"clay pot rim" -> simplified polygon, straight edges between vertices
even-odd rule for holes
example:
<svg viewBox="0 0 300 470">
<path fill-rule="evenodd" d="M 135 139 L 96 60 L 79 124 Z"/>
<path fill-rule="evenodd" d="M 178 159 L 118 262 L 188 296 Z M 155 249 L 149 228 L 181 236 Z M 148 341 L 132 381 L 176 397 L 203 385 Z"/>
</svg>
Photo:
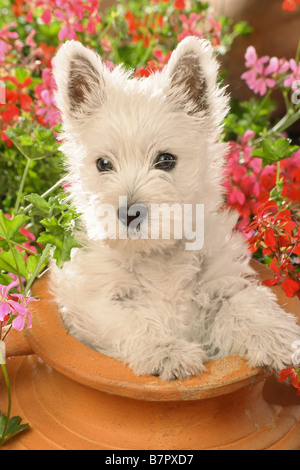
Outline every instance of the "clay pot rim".
<svg viewBox="0 0 300 470">
<path fill-rule="evenodd" d="M 66 330 L 52 296 L 48 289 L 48 275 L 46 274 L 35 283 L 32 290 L 32 294 L 41 300 L 30 304 L 33 318 L 33 328 L 26 330 L 25 336 L 32 350 L 36 354 L 55 370 L 77 382 L 95 389 L 109 393 L 130 398 L 154 401 L 194 400 L 211 398 L 235 391 L 245 386 L 261 381 L 266 375 L 265 371 L 261 368 L 250 369 L 245 360 L 237 356 L 231 356 L 206 363 L 207 371 L 200 376 L 194 376 L 183 381 L 177 380 L 166 382 L 153 376 L 136 376 L 129 368 L 121 362 L 94 351 L 71 336 Z"/>
</svg>

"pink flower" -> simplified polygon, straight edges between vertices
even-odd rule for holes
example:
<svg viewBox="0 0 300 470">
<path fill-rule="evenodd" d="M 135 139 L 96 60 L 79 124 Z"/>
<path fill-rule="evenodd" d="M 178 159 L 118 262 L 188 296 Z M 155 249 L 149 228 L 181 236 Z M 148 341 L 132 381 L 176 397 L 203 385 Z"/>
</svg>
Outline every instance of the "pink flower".
<svg viewBox="0 0 300 470">
<path fill-rule="evenodd" d="M 98 12 L 99 0 L 29 0 L 26 1 L 30 3 L 30 6 L 26 21 L 31 22 L 33 21 L 33 14 L 42 10 L 40 18 L 44 24 L 50 24 L 54 16 L 57 20 L 61 21 L 60 30 L 58 36 L 60 40 L 69 39 L 77 39 L 77 35 L 76 32 L 83 32 L 85 27 L 86 32 L 89 34 L 96 34 L 97 30 L 97 25 L 102 22 Z M 87 23 L 83 21 L 87 18 Z"/>
<path fill-rule="evenodd" d="M 246 146 L 246 145 L 255 135 L 254 131 L 248 130 L 247 130 L 243 136 L 242 135 L 241 142 L 242 146 Z"/>
<path fill-rule="evenodd" d="M 108 38 L 106 37 L 100 40 L 100 44 L 102 48 L 105 52 L 111 52 L 112 50 L 112 45 Z"/>
<path fill-rule="evenodd" d="M 58 35 L 58 38 L 62 41 L 67 38 L 72 40 L 76 40 L 77 36 L 76 31 L 79 32 L 83 32 L 84 28 L 82 27 L 84 26 L 79 23 L 65 23 Z"/>
<path fill-rule="evenodd" d="M 272 73 L 278 76 L 282 74 L 287 72 L 289 69 L 289 62 L 283 58 L 279 59 L 276 57 L 272 57 L 269 62 L 269 64 L 266 69 L 266 74 Z"/>
<path fill-rule="evenodd" d="M 35 104 L 37 117 L 39 116 L 42 124 L 52 127 L 60 122 L 60 115 L 56 105 L 56 102 L 54 94 L 56 87 L 55 81 L 50 68 L 45 68 L 42 73 L 42 77 L 43 83 L 35 86 L 35 93 L 37 100 Z"/>
<path fill-rule="evenodd" d="M 97 24 L 101 23 L 101 19 L 96 10 L 89 18 L 88 25 L 87 23 L 86 32 L 89 34 L 96 34 L 97 32 Z"/>
<path fill-rule="evenodd" d="M 254 132 L 248 129 L 238 142 L 230 142 L 230 151 L 227 157 L 228 161 L 225 170 L 225 175 L 224 188 L 226 189 L 228 205 L 236 209 L 243 218 L 249 218 L 255 209 L 261 188 L 259 178 L 261 170 L 261 159 L 251 157 L 251 153 L 254 148 L 250 145 L 250 141 L 254 136 Z"/>
<path fill-rule="evenodd" d="M 32 297 L 25 297 L 21 294 L 11 294 L 11 296 L 15 297 L 21 302 L 13 302 L 18 305 L 15 308 L 15 314 L 17 314 L 16 318 L 13 320 L 12 325 L 16 330 L 20 331 L 24 328 L 25 324 L 26 316 L 28 319 L 27 329 L 32 327 L 32 317 L 30 312 L 27 306 L 30 302 L 36 301 L 38 300 Z"/>
<path fill-rule="evenodd" d="M 115 66 L 115 64 L 111 61 L 106 61 L 105 64 L 109 71 L 112 72 L 114 70 Z"/>
<path fill-rule="evenodd" d="M 249 46 L 246 51 L 245 56 L 245 66 L 248 68 L 259 66 L 259 64 L 262 64 L 268 62 L 269 58 L 269 56 L 263 56 L 262 58 L 258 59 L 256 51 L 254 47 L 253 46 Z"/>
<path fill-rule="evenodd" d="M 203 35 L 203 34 L 199 27 L 199 21 L 201 18 L 201 16 L 193 12 L 194 13 L 191 13 L 189 17 L 183 14 L 179 15 L 179 18 L 182 23 L 183 27 L 183 33 L 179 34 L 177 38 L 179 42 L 183 40 L 185 37 L 192 36 L 196 36 L 202 39 Z"/>
<path fill-rule="evenodd" d="M 28 322 L 27 327 L 30 328 L 32 327 L 32 319 L 31 314 L 27 306 L 30 302 L 38 300 L 31 297 L 25 297 L 21 294 L 13 293 L 9 295 L 9 291 L 17 285 L 17 281 L 15 281 L 6 286 L 0 284 L 0 321 L 6 323 L 9 315 L 13 315 L 15 317 L 12 322 L 12 327 L 21 332 L 25 325 L 26 316 L 28 318 Z M 16 301 L 11 299 L 14 297 L 18 300 Z"/>
<path fill-rule="evenodd" d="M 276 81 L 271 77 L 274 72 L 276 66 L 276 71 L 278 68 L 278 64 L 273 58 L 270 62 L 268 66 L 264 65 L 270 61 L 269 56 L 265 56 L 258 58 L 255 48 L 252 46 L 248 46 L 245 56 L 245 63 L 246 67 L 250 69 L 240 77 L 245 80 L 249 88 L 253 90 L 255 94 L 258 93 L 262 96 L 266 94 L 268 88 L 272 88 L 276 85 Z"/>
<path fill-rule="evenodd" d="M 164 55 L 162 51 L 159 49 L 155 50 L 154 49 L 153 54 L 154 56 L 160 64 L 165 65 L 168 63 L 173 51 L 170 51 L 168 54 Z"/>
<path fill-rule="evenodd" d="M 0 30 L 0 63 L 5 63 L 6 59 L 6 55 L 13 49 L 13 46 L 10 44 L 12 39 L 18 39 L 18 33 L 13 31 L 9 31 L 10 28 L 13 27 L 15 28 L 17 26 L 15 22 L 7 24 L 1 29 Z"/>
<path fill-rule="evenodd" d="M 43 14 L 41 16 L 42 21 L 46 24 L 50 24 L 52 17 L 52 12 L 50 8 L 46 8 L 43 12 Z"/>
<path fill-rule="evenodd" d="M 5 25 L 0 31 L 0 38 L 7 39 L 16 39 L 18 38 L 18 34 L 17 32 L 9 31 L 9 28 L 13 27 L 16 28 L 17 26 L 18 25 L 14 22 L 13 22 Z"/>
<path fill-rule="evenodd" d="M 32 30 L 29 34 L 26 39 L 25 44 L 31 47 L 36 47 L 37 45 L 35 41 L 34 42 L 34 37 L 36 33 L 36 32 L 33 28 Z"/>
<path fill-rule="evenodd" d="M 10 290 L 11 289 L 16 286 L 17 283 L 15 281 L 11 283 L 8 286 L 0 285 L 0 320 L 1 322 L 5 321 L 5 317 L 11 313 L 12 311 L 12 307 L 9 302 L 8 294 Z"/>
<path fill-rule="evenodd" d="M 292 59 L 289 62 L 289 66 L 292 73 L 286 78 L 284 82 L 284 86 L 288 87 L 292 87 L 292 91 L 297 91 L 297 84 L 299 84 L 300 78 L 300 61 L 297 66 L 296 60 Z"/>
<path fill-rule="evenodd" d="M 235 205 L 233 204 L 237 203 L 241 206 L 244 205 L 244 204 L 246 200 L 245 196 L 241 189 L 237 188 L 238 187 L 233 187 L 229 195 L 228 196 L 228 201 L 231 205 Z"/>
<path fill-rule="evenodd" d="M 71 22 L 70 20 L 72 16 L 72 13 L 68 7 L 65 13 L 64 11 L 63 11 L 57 8 L 54 11 L 54 13 L 55 17 L 63 22 L 62 25 L 61 29 L 58 35 L 58 38 L 62 41 L 67 38 L 72 40 L 76 40 L 77 36 L 75 31 L 81 32 L 84 30 L 83 25 L 77 22 Z M 81 15 L 81 10 L 80 10 L 76 13 Z"/>
</svg>

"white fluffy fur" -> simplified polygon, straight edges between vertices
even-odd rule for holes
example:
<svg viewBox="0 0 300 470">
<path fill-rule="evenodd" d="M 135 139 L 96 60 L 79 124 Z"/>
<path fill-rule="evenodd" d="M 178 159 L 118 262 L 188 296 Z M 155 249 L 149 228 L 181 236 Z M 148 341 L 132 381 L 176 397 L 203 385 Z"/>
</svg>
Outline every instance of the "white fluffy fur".
<svg viewBox="0 0 300 470">
<path fill-rule="evenodd" d="M 231 232 L 237 221 L 237 214 L 218 211 L 222 202 L 221 177 L 226 145 L 216 142 L 227 110 L 227 98 L 217 85 L 218 66 L 208 42 L 188 37 L 177 47 L 163 71 L 142 80 L 132 79 L 120 66 L 110 73 L 94 53 L 75 41 L 68 42 L 59 51 L 55 60 L 55 76 L 58 88 L 57 99 L 64 120 L 63 150 L 67 157 L 72 200 L 82 215 L 85 231 L 84 248 L 73 251 L 72 259 L 60 270 L 52 263 L 52 289 L 59 304 L 65 325 L 72 335 L 92 348 L 127 363 L 136 374 L 155 374 L 166 380 L 178 377 L 182 379 L 205 370 L 205 361 L 236 353 L 246 358 L 251 366 L 264 365 L 279 370 L 291 362 L 292 342 L 300 338 L 300 329 L 295 320 L 278 306 L 272 293 L 253 279 L 246 247 L 241 235 Z M 130 204 L 141 203 L 149 206 L 153 203 L 205 204 L 205 246 L 199 251 L 186 251 L 185 240 L 101 240 L 99 236 L 102 230 L 99 214 L 99 204 L 110 203 L 118 210 L 119 196 L 127 196 Z M 168 173 L 150 167 L 154 159 L 161 150 L 178 156 L 176 168 Z M 98 173 L 95 160 L 106 155 L 116 168 L 113 172 Z M 74 87 L 82 96 L 74 99 Z M 197 105 L 195 90 L 202 95 Z"/>
</svg>

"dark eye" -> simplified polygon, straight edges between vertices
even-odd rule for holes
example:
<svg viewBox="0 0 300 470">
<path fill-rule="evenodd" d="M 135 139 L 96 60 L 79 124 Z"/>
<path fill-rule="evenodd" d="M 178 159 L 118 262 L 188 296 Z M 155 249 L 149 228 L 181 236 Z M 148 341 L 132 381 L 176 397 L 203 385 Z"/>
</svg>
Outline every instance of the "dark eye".
<svg viewBox="0 0 300 470">
<path fill-rule="evenodd" d="M 175 166 L 177 161 L 177 157 L 169 153 L 160 153 L 156 158 L 154 162 L 155 169 L 159 169 L 165 171 L 171 171 Z"/>
<path fill-rule="evenodd" d="M 110 171 L 114 169 L 112 163 L 105 157 L 101 157 L 97 160 L 96 165 L 99 172 L 103 172 Z"/>
</svg>

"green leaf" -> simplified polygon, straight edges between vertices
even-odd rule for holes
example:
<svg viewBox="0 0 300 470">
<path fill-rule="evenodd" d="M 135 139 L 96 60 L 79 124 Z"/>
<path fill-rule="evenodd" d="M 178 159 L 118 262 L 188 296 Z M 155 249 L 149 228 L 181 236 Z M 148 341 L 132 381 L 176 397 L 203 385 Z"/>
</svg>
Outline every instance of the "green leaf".
<svg viewBox="0 0 300 470">
<path fill-rule="evenodd" d="M 43 159 L 58 153 L 58 145 L 52 130 L 40 126 L 40 127 L 37 126 L 30 132 L 19 127 L 9 127 L 5 130 L 5 134 L 11 139 L 14 144 L 18 149 L 27 159 L 32 160 L 38 160 Z"/>
<path fill-rule="evenodd" d="M 273 112 L 276 108 L 276 104 L 266 96 L 263 100 L 255 98 L 251 98 L 249 101 L 241 102 L 234 98 L 231 103 L 231 111 L 224 120 L 224 126 L 223 137 L 224 141 L 235 140 L 244 134 L 248 130 L 254 131 L 255 135 L 262 135 L 262 132 L 270 127 L 270 119 Z"/>
<path fill-rule="evenodd" d="M 15 417 L 10 418 L 4 439 L 4 443 L 18 434 L 23 431 L 29 428 L 29 424 L 28 423 L 24 424 L 20 424 L 21 420 L 22 419 L 18 416 L 13 416 Z M 7 420 L 7 418 L 0 413 L 0 436 L 2 437 L 4 432 Z"/>
<path fill-rule="evenodd" d="M 252 33 L 253 29 L 246 21 L 242 21 L 236 24 L 235 24 L 233 29 L 240 35 L 248 35 Z"/>
<path fill-rule="evenodd" d="M 47 256 L 43 261 L 42 256 L 43 255 L 37 254 L 33 255 L 28 256 L 26 263 L 27 276 L 27 280 L 31 279 L 32 275 L 35 274 L 35 276 L 39 275 L 41 272 L 46 266 L 48 261 L 49 261 Z"/>
<path fill-rule="evenodd" d="M 26 251 L 20 252 L 15 249 L 13 251 L 5 252 L 0 252 L 0 269 L 5 271 L 11 273 L 18 275 L 19 274 L 26 279 L 28 275 L 26 267 L 25 258 Z"/>
<path fill-rule="evenodd" d="M 19 83 L 23 83 L 23 82 L 26 78 L 30 76 L 29 72 L 25 69 L 23 68 L 17 67 L 15 71 L 15 74 L 19 82 Z"/>
<path fill-rule="evenodd" d="M 34 207 L 38 209 L 38 215 L 40 215 L 44 217 L 48 215 L 49 214 L 51 209 L 49 204 L 44 198 L 39 195 L 35 193 L 33 193 L 29 195 L 24 198 L 30 202 L 30 203 L 34 205 Z"/>
<path fill-rule="evenodd" d="M 0 237 L 7 238 L 12 240 L 13 239 L 17 236 L 18 240 L 13 240 L 19 242 L 21 237 L 22 241 L 26 241 L 26 237 L 25 237 L 18 233 L 20 229 L 24 226 L 29 219 L 30 218 L 24 215 L 17 215 L 17 216 L 10 219 L 6 217 L 5 216 L 2 210 L 0 210 Z"/>
<path fill-rule="evenodd" d="M 46 229 L 46 231 L 42 232 L 38 238 L 37 242 L 43 244 L 51 244 L 55 246 L 55 249 L 53 255 L 54 259 L 56 259 L 58 266 L 61 267 L 64 262 L 70 259 L 71 250 L 76 247 L 80 247 L 79 243 L 73 235 L 71 229 L 66 226 L 61 225 L 53 215 L 51 218 L 42 220 L 41 223 Z"/>
<path fill-rule="evenodd" d="M 257 148 L 252 151 L 251 156 L 256 157 L 262 158 L 263 162 L 263 166 L 277 162 L 290 157 L 297 151 L 299 147 L 294 145 L 290 145 L 290 139 L 284 138 L 280 138 L 274 142 L 273 138 L 268 137 L 261 140 L 261 148 Z"/>
<path fill-rule="evenodd" d="M 63 229 L 59 232 L 57 230 L 55 235 L 50 233 L 44 232 L 41 235 L 38 239 L 39 243 L 47 244 L 51 244 L 55 246 L 55 249 L 53 254 L 53 258 L 56 259 L 58 267 L 61 267 L 64 262 L 70 260 L 71 250 L 76 247 L 80 247 L 80 245 L 74 236 L 66 234 Z"/>
<path fill-rule="evenodd" d="M 59 133 L 60 132 L 62 131 L 62 124 L 60 124 L 62 123 L 58 124 L 52 127 L 52 130 Z"/>
<path fill-rule="evenodd" d="M 0 284 L 5 285 L 9 285 L 12 281 L 11 277 L 8 274 L 0 273 Z"/>
<path fill-rule="evenodd" d="M 290 139 L 283 138 L 279 138 L 281 139 L 278 139 L 274 146 L 274 149 L 278 158 L 281 160 L 287 158 L 288 158 L 294 154 L 299 148 L 300 147 L 294 145 L 290 145 Z"/>
<path fill-rule="evenodd" d="M 16 314 L 10 314 L 9 318 L 6 323 L 6 326 L 9 326 L 14 320 L 17 316 Z"/>
<path fill-rule="evenodd" d="M 63 239 L 64 233 L 64 228 L 62 227 L 54 216 L 51 217 L 47 219 L 46 218 L 42 219 L 40 223 L 46 228 L 47 232 L 50 232 L 52 237 L 57 238 L 57 242 L 59 242 Z M 39 243 L 54 243 L 51 241 L 41 240 L 41 238 L 46 233 L 44 232 L 43 232 L 38 240 Z"/>
<path fill-rule="evenodd" d="M 65 236 L 63 241 L 63 245 L 60 254 L 61 264 L 71 259 L 71 252 L 73 248 L 77 248 L 81 247 L 81 246 L 74 236 Z M 56 254 L 54 251 L 54 258 L 58 260 L 58 258 L 56 258 Z"/>
</svg>

